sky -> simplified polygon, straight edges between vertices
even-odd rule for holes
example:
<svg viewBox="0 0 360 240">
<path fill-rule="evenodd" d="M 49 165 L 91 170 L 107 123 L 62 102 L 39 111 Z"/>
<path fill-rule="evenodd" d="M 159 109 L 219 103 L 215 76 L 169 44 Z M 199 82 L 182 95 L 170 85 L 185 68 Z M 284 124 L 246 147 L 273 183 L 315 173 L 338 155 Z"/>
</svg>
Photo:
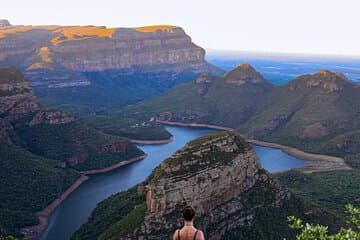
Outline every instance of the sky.
<svg viewBox="0 0 360 240">
<path fill-rule="evenodd" d="M 207 49 L 290 53 L 344 55 L 360 56 L 360 32 L 359 28 L 360 18 L 360 0 L 216 0 L 98 0 L 63 0 L 59 1 L 41 0 L 13 0 L 9 1 L 3 0 L 0 4 L 0 18 L 7 19 L 13 24 L 26 25 L 47 25 L 51 24 L 68 25 L 97 25 L 113 27 L 129 27 L 160 24 L 166 24 L 180 26 L 190 35 L 195 43 Z"/>
</svg>

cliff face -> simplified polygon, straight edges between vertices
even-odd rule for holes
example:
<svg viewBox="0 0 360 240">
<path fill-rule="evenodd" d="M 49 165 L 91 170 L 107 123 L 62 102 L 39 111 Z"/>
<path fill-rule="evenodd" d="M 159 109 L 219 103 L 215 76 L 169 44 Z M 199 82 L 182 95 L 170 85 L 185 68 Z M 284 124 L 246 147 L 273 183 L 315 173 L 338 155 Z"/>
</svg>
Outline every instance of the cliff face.
<svg viewBox="0 0 360 240">
<path fill-rule="evenodd" d="M 69 69 L 77 71 L 101 71 L 109 69 L 120 69 L 143 68 L 144 71 L 155 70 L 170 70 L 162 67 L 169 67 L 177 72 L 180 71 L 193 69 L 195 71 L 206 71 L 207 64 L 204 60 L 205 51 L 201 48 L 192 43 L 191 39 L 181 28 L 175 27 L 168 29 L 161 29 L 151 32 L 144 32 L 134 29 L 126 29 L 124 28 L 116 29 L 110 38 L 97 38 L 87 39 L 80 41 L 67 41 L 50 47 L 50 52 L 54 52 L 54 59 L 60 64 Z"/>
<path fill-rule="evenodd" d="M 293 232 L 287 227 L 286 216 L 294 214 L 303 216 L 305 211 L 306 219 L 318 219 L 326 215 L 332 227 L 338 223 L 333 217 L 296 199 L 286 188 L 282 186 L 260 167 L 256 156 L 251 146 L 240 137 L 232 133 L 222 132 L 192 141 L 156 168 L 145 183 L 139 185 L 136 191 L 132 189 L 126 192 L 120 193 L 101 203 L 87 223 L 74 235 L 72 239 L 154 239 L 170 239 L 174 231 L 182 226 L 181 213 L 184 206 L 189 205 L 193 206 L 197 213 L 195 221 L 196 226 L 203 230 L 207 239 L 215 240 L 222 239 L 281 239 L 289 236 L 294 237 Z"/>
<path fill-rule="evenodd" d="M 6 120 L 12 121 L 19 118 L 28 113 L 32 113 L 40 109 L 29 83 L 21 73 L 16 70 L 12 68 L 4 68 L 0 70 L 0 115 Z"/>
<path fill-rule="evenodd" d="M 221 71 L 204 60 L 205 50 L 194 44 L 189 36 L 180 27 L 170 26 L 153 26 L 137 28 L 111 28 L 92 26 L 9 26 L 0 28 L 0 65 L 12 65 L 24 70 L 41 102 L 50 106 L 67 105 L 92 108 L 121 106 L 139 101 L 160 93 L 175 85 L 192 80 L 200 73 L 220 74 Z M 138 94 L 127 94 L 134 91 Z M 96 100 L 91 96 L 97 95 Z"/>
<path fill-rule="evenodd" d="M 0 69 L 0 115 L 3 122 L 8 122 L 2 125 L 16 124 L 17 120 L 26 117 L 31 117 L 22 123 L 22 125 L 32 126 L 40 124 L 63 124 L 72 122 L 74 119 L 63 111 L 45 111 L 41 109 L 30 85 L 28 81 L 21 72 L 11 67 Z"/>
<path fill-rule="evenodd" d="M 220 239 L 229 232 L 241 226 L 253 225 L 255 214 L 255 209 L 262 208 L 281 208 L 290 198 L 290 192 L 281 186 L 260 168 L 257 158 L 251 147 L 238 136 L 228 133 L 223 134 L 202 140 L 198 143 L 191 143 L 167 160 L 156 170 L 153 177 L 145 188 L 148 214 L 142 226 L 135 233 L 134 237 L 124 237 L 123 239 L 143 238 L 148 239 L 166 239 L 181 223 L 180 212 L 186 204 L 192 205 L 196 210 L 199 224 L 209 239 Z M 266 191 L 273 192 L 265 203 L 260 201 L 253 205 L 244 206 L 244 198 L 249 191 L 261 185 L 267 187 Z"/>
<path fill-rule="evenodd" d="M 210 65 L 206 63 L 204 59 L 205 51 L 193 43 L 190 38 L 181 28 L 172 26 L 154 26 L 139 28 L 115 28 L 111 29 L 103 27 L 87 26 L 82 27 L 78 26 L 71 26 L 67 27 L 59 26 L 13 26 L 0 30 L 0 43 L 1 55 L 0 59 L 4 61 L 19 58 L 24 62 L 29 70 L 57 67 L 61 66 L 67 69 L 81 72 L 96 71 L 102 71 L 112 69 L 129 69 L 140 68 L 144 71 L 164 70 L 183 71 L 187 69 L 197 71 L 206 71 L 210 70 Z M 25 43 L 32 43 L 30 46 Z"/>
<path fill-rule="evenodd" d="M 40 107 L 29 83 L 22 73 L 12 67 L 0 69 L 0 136 L 9 143 L 13 142 L 19 144 L 19 140 L 24 147 L 34 153 L 44 157 L 61 161 L 73 166 L 82 163 L 83 165 L 88 161 L 93 163 L 81 167 L 84 171 L 88 168 L 105 167 L 114 163 L 130 157 L 139 155 L 143 153 L 135 147 L 127 140 L 117 137 L 109 136 L 76 122 L 72 116 L 63 111 L 49 110 L 45 110 Z M 104 155 L 114 155 L 108 158 L 107 163 L 99 164 L 100 160 L 97 159 Z"/>
<path fill-rule="evenodd" d="M 0 19 L 0 28 L 10 27 L 11 25 L 9 21 L 5 19 Z"/>
</svg>

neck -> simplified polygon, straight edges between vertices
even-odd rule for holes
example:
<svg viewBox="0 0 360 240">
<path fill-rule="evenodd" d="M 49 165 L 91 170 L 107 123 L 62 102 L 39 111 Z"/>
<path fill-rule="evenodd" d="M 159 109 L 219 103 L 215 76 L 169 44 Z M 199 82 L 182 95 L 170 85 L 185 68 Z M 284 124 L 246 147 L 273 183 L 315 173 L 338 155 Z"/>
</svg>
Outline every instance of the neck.
<svg viewBox="0 0 360 240">
<path fill-rule="evenodd" d="M 193 221 L 185 221 L 184 224 L 184 226 L 193 226 Z"/>
</svg>

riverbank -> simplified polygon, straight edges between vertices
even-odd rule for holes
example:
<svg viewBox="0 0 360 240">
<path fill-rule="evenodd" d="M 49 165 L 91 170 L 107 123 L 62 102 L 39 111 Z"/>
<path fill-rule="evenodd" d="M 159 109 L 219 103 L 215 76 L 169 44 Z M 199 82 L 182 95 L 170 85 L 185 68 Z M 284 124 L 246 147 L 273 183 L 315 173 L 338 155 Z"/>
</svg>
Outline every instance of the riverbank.
<svg viewBox="0 0 360 240">
<path fill-rule="evenodd" d="M 143 159 L 147 157 L 147 155 L 145 154 L 142 155 L 128 160 L 122 161 L 108 167 L 100 169 L 96 169 L 85 171 L 81 171 L 80 173 L 84 175 L 91 175 L 103 173 L 109 172 L 121 167 L 129 164 Z"/>
<path fill-rule="evenodd" d="M 103 173 L 109 172 L 121 167 L 143 159 L 148 156 L 144 153 L 143 155 L 124 161 L 119 162 L 115 164 L 105 168 L 85 171 L 80 172 L 81 176 L 64 192 L 57 198 L 40 212 L 37 214 L 39 221 L 38 225 L 26 227 L 22 228 L 21 232 L 28 238 L 33 239 L 44 231 L 48 225 L 50 216 L 55 210 L 61 204 L 70 196 L 70 194 L 80 187 L 83 183 L 89 179 L 89 175 L 93 175 Z"/>
<path fill-rule="evenodd" d="M 261 146 L 279 149 L 288 154 L 297 158 L 304 160 L 306 164 L 305 167 L 297 169 L 302 172 L 307 173 L 324 171 L 347 170 L 352 169 L 345 162 L 343 158 L 326 155 L 310 153 L 301 150 L 296 148 L 280 144 L 245 138 L 247 142 Z M 177 126 L 186 127 L 200 127 L 213 129 L 220 130 L 231 131 L 235 131 L 235 129 L 227 127 L 216 125 L 207 124 L 191 123 L 172 122 L 168 121 L 162 121 L 158 120 L 156 121 L 165 125 Z"/>
<path fill-rule="evenodd" d="M 136 144 L 151 145 L 155 145 L 166 144 L 171 142 L 175 139 L 172 137 L 168 138 L 170 139 L 156 140 L 142 140 L 134 139 L 130 139 L 130 142 Z"/>
<path fill-rule="evenodd" d="M 259 146 L 274 148 L 279 149 L 288 154 L 297 158 L 304 160 L 306 164 L 305 167 L 297 169 L 305 173 L 317 172 L 324 171 L 347 170 L 352 169 L 345 163 L 344 159 L 337 157 L 327 155 L 317 154 L 305 152 L 299 149 L 280 144 L 267 142 L 251 139 L 247 139 L 248 142 Z"/>
<path fill-rule="evenodd" d="M 208 128 L 218 130 L 230 131 L 234 131 L 234 129 L 232 128 L 216 125 L 207 124 L 191 123 L 183 123 L 179 122 L 163 121 L 157 120 L 157 122 L 166 125 L 176 126 L 187 127 L 191 127 Z"/>
<path fill-rule="evenodd" d="M 40 212 L 38 214 L 39 224 L 35 226 L 26 227 L 21 230 L 22 234 L 23 234 L 31 239 L 32 239 L 36 236 L 44 231 L 48 225 L 49 218 L 50 216 L 54 211 L 63 201 L 83 183 L 89 179 L 89 177 L 85 175 L 81 175 L 71 186 L 56 199 L 50 204 L 46 207 Z"/>
</svg>

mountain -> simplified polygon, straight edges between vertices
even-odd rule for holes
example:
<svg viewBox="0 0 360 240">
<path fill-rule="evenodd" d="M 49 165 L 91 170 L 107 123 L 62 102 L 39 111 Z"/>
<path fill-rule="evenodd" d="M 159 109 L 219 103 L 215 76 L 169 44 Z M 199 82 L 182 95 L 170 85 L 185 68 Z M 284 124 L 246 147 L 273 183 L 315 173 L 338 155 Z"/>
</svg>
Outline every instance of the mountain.
<svg viewBox="0 0 360 240">
<path fill-rule="evenodd" d="M 341 74 L 323 70 L 314 74 L 301 76 L 297 78 L 285 85 L 278 88 L 271 97 L 272 101 L 267 104 L 261 113 L 254 116 L 244 125 L 239 128 L 240 131 L 259 139 L 280 142 L 299 147 L 310 151 L 321 152 L 325 152 L 329 154 L 342 156 L 353 153 L 357 153 L 360 146 L 355 143 L 354 138 L 359 137 L 360 123 L 360 88 Z"/>
<path fill-rule="evenodd" d="M 300 76 L 286 84 L 281 86 L 271 85 L 249 65 L 243 64 L 220 77 L 214 77 L 203 75 L 196 80 L 178 87 L 159 97 L 125 108 L 115 117 L 126 117 L 147 120 L 153 118 L 163 121 L 172 121 L 186 123 L 197 123 L 219 125 L 233 128 L 250 138 L 285 144 L 313 152 L 324 153 L 343 157 L 358 154 L 360 133 L 360 87 L 349 80 L 342 74 L 323 70 L 316 73 Z M 348 160 L 348 164 L 355 166 L 356 162 Z"/>
<path fill-rule="evenodd" d="M 194 44 L 189 36 L 179 27 L 165 25 L 134 28 L 109 28 L 98 26 L 12 26 L 2 22 L 4 27 L 0 28 L 0 65 L 10 65 L 15 66 L 25 72 L 41 102 L 50 106 L 60 106 L 74 111 L 80 109 L 88 112 L 97 111 L 111 107 L 117 107 L 136 102 L 160 93 L 177 84 L 191 80 L 200 73 L 221 73 L 221 71 L 204 60 L 205 50 Z"/>
<path fill-rule="evenodd" d="M 247 64 L 243 64 L 220 77 L 215 77 L 207 75 L 202 75 L 194 81 L 175 88 L 164 95 L 154 99 L 134 106 L 124 111 L 124 114 L 137 118 L 143 114 L 148 118 L 153 116 L 160 120 L 169 121 L 176 121 L 188 123 L 194 122 L 223 125 L 229 127 L 236 127 L 246 122 L 256 113 L 261 109 L 264 104 L 270 101 L 270 95 L 275 87 L 270 84 L 251 66 Z"/>
<path fill-rule="evenodd" d="M 250 145 L 237 135 L 229 132 L 221 132 L 192 141 L 165 161 L 153 171 L 147 181 L 127 191 L 114 195 L 97 206 L 89 220 L 81 229 L 76 232 L 72 239 L 169 239 L 173 232 L 181 226 L 181 211 L 184 206 L 191 205 L 197 210 L 196 226 L 203 230 L 207 239 L 273 239 L 294 238 L 294 232 L 288 228 L 286 217 L 290 215 L 300 216 L 311 222 L 323 221 L 331 225 L 330 230 L 336 228 L 340 222 L 331 215 L 298 199 L 288 190 L 271 177 L 267 172 L 260 167 L 255 153 Z"/>
<path fill-rule="evenodd" d="M 104 134 L 74 120 L 74 118 L 64 112 L 44 109 L 38 104 L 27 79 L 18 71 L 12 68 L 5 68 L 0 70 L 0 99 L 1 105 L 0 112 L 1 120 L 4 126 L 0 131 L 4 133 L 3 136 L 12 142 L 25 148 L 38 155 L 48 158 L 60 161 L 70 166 L 83 170 L 105 167 L 114 164 L 114 162 L 128 158 L 132 155 L 140 155 L 142 152 L 132 145 L 127 139 Z"/>
<path fill-rule="evenodd" d="M 73 169 L 82 170 L 104 168 L 124 160 L 142 155 L 144 153 L 124 138 L 108 135 L 75 121 L 73 117 L 64 112 L 45 109 L 39 105 L 27 79 L 16 69 L 9 67 L 0 69 L 0 180 L 1 184 L 0 197 L 0 225 L 10 233 L 18 234 L 21 227 L 38 224 L 35 213 L 40 211 L 54 200 L 72 184 L 81 175 Z"/>
</svg>

